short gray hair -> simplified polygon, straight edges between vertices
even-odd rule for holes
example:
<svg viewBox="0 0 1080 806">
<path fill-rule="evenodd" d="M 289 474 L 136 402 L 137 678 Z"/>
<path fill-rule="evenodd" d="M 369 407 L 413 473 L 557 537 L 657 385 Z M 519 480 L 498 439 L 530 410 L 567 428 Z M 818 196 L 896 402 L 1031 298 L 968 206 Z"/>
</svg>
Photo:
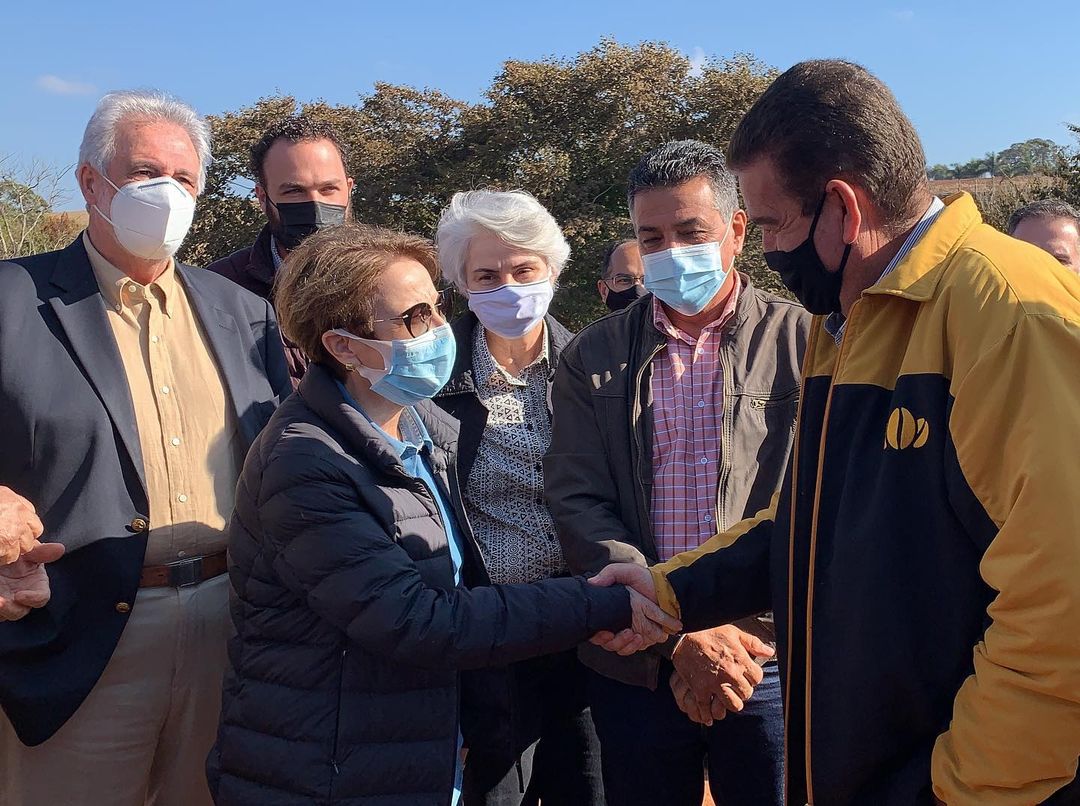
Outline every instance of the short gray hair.
<svg viewBox="0 0 1080 806">
<path fill-rule="evenodd" d="M 462 292 L 467 292 L 464 270 L 470 241 L 481 230 L 491 232 L 510 245 L 537 254 L 546 262 L 555 280 L 569 259 L 570 248 L 558 224 L 548 210 L 533 195 L 521 190 L 508 191 L 478 190 L 455 193 L 446 209 L 441 214 L 437 228 L 436 241 L 442 274 Z"/>
<path fill-rule="evenodd" d="M 1050 198 L 1030 203 L 1014 211 L 1008 220 L 1007 233 L 1011 236 L 1024 220 L 1036 218 L 1063 219 L 1071 220 L 1080 230 L 1080 211 L 1062 199 Z"/>
<path fill-rule="evenodd" d="M 208 123 L 189 105 L 163 92 L 152 90 L 128 90 L 108 93 L 101 98 L 85 129 L 79 150 L 79 165 L 88 164 L 103 174 L 116 151 L 116 132 L 122 122 L 133 119 L 166 121 L 178 125 L 188 134 L 198 155 L 200 163 L 197 191 L 201 193 L 205 186 L 206 172 L 211 160 L 211 131 Z"/>
<path fill-rule="evenodd" d="M 629 209 L 632 216 L 634 199 L 639 192 L 653 188 L 674 187 L 699 177 L 705 177 L 709 182 L 715 195 L 716 207 L 728 221 L 739 207 L 735 177 L 728 171 L 722 151 L 698 140 L 681 140 L 664 143 L 646 154 L 631 171 L 628 178 L 627 197 Z"/>
</svg>

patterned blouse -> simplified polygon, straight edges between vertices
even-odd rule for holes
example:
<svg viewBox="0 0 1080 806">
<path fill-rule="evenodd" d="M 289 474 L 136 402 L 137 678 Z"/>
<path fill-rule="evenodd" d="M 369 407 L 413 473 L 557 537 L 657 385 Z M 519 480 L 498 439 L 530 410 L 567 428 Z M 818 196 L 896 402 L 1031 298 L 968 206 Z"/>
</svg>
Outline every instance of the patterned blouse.
<svg viewBox="0 0 1080 806">
<path fill-rule="evenodd" d="M 495 584 L 531 582 L 565 573 L 565 565 L 553 522 L 544 501 L 542 459 L 550 444 L 551 427 L 547 388 L 550 367 L 547 336 L 545 331 L 542 354 L 516 378 L 499 365 L 491 356 L 483 326 L 474 328 L 473 369 L 478 396 L 488 411 L 487 425 L 465 488 L 465 504 L 491 580 Z"/>
</svg>

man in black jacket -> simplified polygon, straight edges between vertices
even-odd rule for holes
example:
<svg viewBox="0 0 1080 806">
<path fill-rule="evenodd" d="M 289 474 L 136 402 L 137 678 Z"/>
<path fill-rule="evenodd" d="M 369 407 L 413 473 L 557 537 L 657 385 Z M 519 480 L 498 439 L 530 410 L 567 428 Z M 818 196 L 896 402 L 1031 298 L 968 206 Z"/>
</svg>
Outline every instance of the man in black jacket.
<svg viewBox="0 0 1080 806">
<path fill-rule="evenodd" d="M 188 229 L 210 152 L 209 127 L 190 107 L 156 92 L 121 92 L 104 96 L 86 128 L 76 174 L 90 214 L 87 230 L 65 249 L 0 264 L 0 420 L 3 424 L 0 483 L 24 499 L 40 518 L 44 540 L 64 546 L 64 556 L 47 567 L 37 563 L 39 549 L 0 570 L 0 597 L 23 604 L 0 625 L 0 802 L 8 806 L 91 803 L 95 806 L 197 806 L 211 803 L 202 768 L 216 729 L 228 626 L 224 528 L 243 455 L 290 387 L 275 318 L 269 304 L 215 275 L 172 260 Z"/>
<path fill-rule="evenodd" d="M 209 270 L 227 277 L 260 297 L 272 301 L 272 290 L 275 274 L 289 251 L 316 230 L 347 220 L 353 179 L 348 176 L 344 144 L 331 126 L 300 114 L 273 124 L 251 149 L 250 168 L 255 180 L 256 197 L 268 220 L 253 244 L 208 265 Z M 285 351 L 294 385 L 299 383 L 309 360 L 297 346 L 285 341 Z"/>
</svg>

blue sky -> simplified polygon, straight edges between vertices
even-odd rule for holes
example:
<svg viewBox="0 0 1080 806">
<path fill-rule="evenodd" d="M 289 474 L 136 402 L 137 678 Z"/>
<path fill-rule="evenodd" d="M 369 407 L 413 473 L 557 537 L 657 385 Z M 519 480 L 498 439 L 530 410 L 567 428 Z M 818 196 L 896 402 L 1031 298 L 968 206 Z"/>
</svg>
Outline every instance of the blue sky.
<svg viewBox="0 0 1080 806">
<path fill-rule="evenodd" d="M 836 0 L 725 3 L 712 0 L 669 2 L 561 0 L 525 2 L 312 2 L 183 0 L 179 2 L 31 0 L 4 10 L 4 75 L 0 85 L 0 155 L 66 165 L 74 162 L 82 130 L 98 96 L 111 88 L 154 87 L 169 90 L 208 114 L 237 109 L 260 97 L 280 93 L 350 103 L 379 81 L 434 87 L 456 97 L 476 101 L 507 58 L 571 57 L 609 35 L 623 43 L 664 40 L 693 58 L 748 52 L 781 69 L 808 57 L 843 57 L 865 64 L 891 87 L 923 138 L 929 162 L 958 162 L 1035 136 L 1073 144 L 1063 123 L 1080 123 L 1080 3 L 1050 0 L 1035 4 L 963 0 L 888 2 Z M 65 209 L 81 207 L 72 180 Z"/>
</svg>

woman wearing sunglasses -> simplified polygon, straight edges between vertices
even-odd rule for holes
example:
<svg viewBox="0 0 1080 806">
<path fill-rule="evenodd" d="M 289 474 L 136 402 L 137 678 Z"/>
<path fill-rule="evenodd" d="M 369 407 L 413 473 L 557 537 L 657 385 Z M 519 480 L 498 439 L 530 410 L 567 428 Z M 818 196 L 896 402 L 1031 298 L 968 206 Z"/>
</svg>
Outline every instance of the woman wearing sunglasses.
<svg viewBox="0 0 1080 806">
<path fill-rule="evenodd" d="M 458 354 L 451 379 L 434 400 L 462 423 L 458 463 L 466 510 L 483 557 L 486 577 L 496 584 L 532 582 L 564 577 L 567 572 L 555 528 L 546 506 L 541 461 L 551 441 L 549 389 L 561 353 L 572 335 L 548 313 L 559 275 L 569 256 L 570 248 L 553 216 L 529 193 L 482 190 L 455 194 L 440 220 L 436 239 L 443 273 L 467 300 L 470 311 L 453 322 Z M 515 663 L 510 670 L 511 708 L 485 734 L 508 736 L 508 740 L 471 747 L 464 773 L 464 804 L 491 806 L 549 803 L 565 806 L 604 806 L 598 739 L 585 699 L 584 672 L 572 650 Z"/>
<path fill-rule="evenodd" d="M 429 401 L 450 376 L 456 345 L 440 309 L 434 248 L 422 238 L 346 223 L 314 234 L 288 256 L 276 283 L 275 300 L 284 331 L 313 361 L 297 391 L 280 407 L 251 449 L 242 473 L 228 535 L 236 637 L 231 643 L 218 740 L 207 763 L 210 782 L 218 806 L 357 803 L 454 804 L 460 799 L 461 757 L 477 718 L 462 704 L 471 675 L 490 676 L 494 682 L 472 681 L 471 685 L 497 690 L 499 672 L 468 671 L 566 649 L 598 632 L 633 628 L 638 649 L 678 626 L 649 602 L 628 589 L 603 589 L 569 577 L 537 584 L 489 586 L 461 500 L 456 469 L 457 423 Z"/>
</svg>

